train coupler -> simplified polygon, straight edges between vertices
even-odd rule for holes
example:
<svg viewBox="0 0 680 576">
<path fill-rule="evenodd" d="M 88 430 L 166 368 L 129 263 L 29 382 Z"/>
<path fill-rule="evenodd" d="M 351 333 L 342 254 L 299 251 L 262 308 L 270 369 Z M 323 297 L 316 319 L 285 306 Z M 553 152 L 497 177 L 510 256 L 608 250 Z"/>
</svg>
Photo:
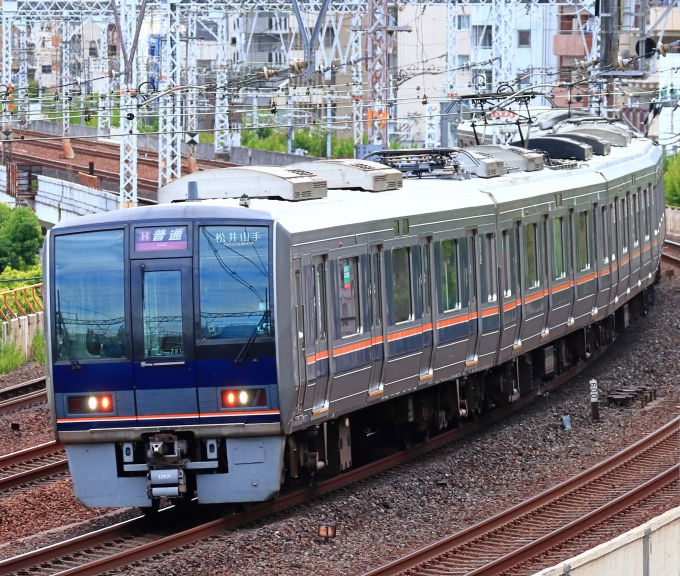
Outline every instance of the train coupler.
<svg viewBox="0 0 680 576">
<path fill-rule="evenodd" d="M 178 498 L 186 493 L 186 477 L 183 468 L 171 468 L 167 469 L 155 469 L 149 470 L 148 475 L 149 483 L 147 490 L 149 498 L 154 499 L 163 497 L 172 498 Z"/>
</svg>

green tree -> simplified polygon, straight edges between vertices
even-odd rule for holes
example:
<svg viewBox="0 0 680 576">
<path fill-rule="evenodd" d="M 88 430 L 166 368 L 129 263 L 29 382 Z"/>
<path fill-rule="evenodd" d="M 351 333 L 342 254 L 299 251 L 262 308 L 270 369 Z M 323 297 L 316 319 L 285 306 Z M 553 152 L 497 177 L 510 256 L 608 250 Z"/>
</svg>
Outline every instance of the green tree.
<svg viewBox="0 0 680 576">
<path fill-rule="evenodd" d="M 664 186 L 667 205 L 680 206 L 680 163 L 677 154 L 673 156 L 669 156 L 664 159 Z"/>
<path fill-rule="evenodd" d="M 9 217 L 10 216 L 12 211 L 10 207 L 6 204 L 0 202 L 0 229 L 4 223 Z"/>
<path fill-rule="evenodd" d="M 8 265 L 15 269 L 21 270 L 36 263 L 36 255 L 43 242 L 41 230 L 36 214 L 29 207 L 19 207 L 12 210 L 9 216 L 5 219 L 0 228 L 0 268 L 4 269 Z"/>
</svg>

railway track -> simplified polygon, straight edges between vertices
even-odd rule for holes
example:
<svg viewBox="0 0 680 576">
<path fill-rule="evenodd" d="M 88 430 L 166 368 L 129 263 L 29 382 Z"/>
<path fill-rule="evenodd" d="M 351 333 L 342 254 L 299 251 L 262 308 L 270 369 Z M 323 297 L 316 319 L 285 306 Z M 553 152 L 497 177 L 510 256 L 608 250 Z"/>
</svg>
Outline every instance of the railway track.
<svg viewBox="0 0 680 576">
<path fill-rule="evenodd" d="M 27 449 L 5 455 L 0 457 L 0 491 L 4 491 L 58 474 L 68 470 L 68 464 L 62 444 L 52 441 Z"/>
<path fill-rule="evenodd" d="M 668 240 L 664 240 L 664 244 L 663 249 L 661 253 L 661 258 L 671 264 L 678 266 L 680 266 L 680 243 Z"/>
<path fill-rule="evenodd" d="M 531 402 L 540 393 L 558 387 L 588 367 L 608 349 L 604 347 L 595 351 L 588 362 L 582 362 L 544 386 L 522 397 L 515 403 L 497 410 L 487 416 L 436 436 L 407 450 L 399 452 L 302 489 L 297 489 L 284 494 L 274 501 L 259 504 L 247 510 L 193 525 L 181 530 L 163 516 L 163 529 L 176 528 L 172 533 L 162 534 L 149 518 L 142 517 L 19 556 L 0 561 L 0 576 L 21 571 L 49 574 L 58 572 L 63 575 L 93 575 L 124 566 L 183 545 L 257 520 L 385 471 L 473 432 L 505 417 Z"/>
<path fill-rule="evenodd" d="M 46 378 L 42 377 L 19 384 L 0 389 L 0 414 L 25 406 L 46 400 Z"/>
<path fill-rule="evenodd" d="M 680 417 L 674 420 L 645 438 L 592 468 L 522 503 L 471 527 L 369 572 L 364 576 L 394 576 L 404 574 L 466 576 L 493 576 L 511 571 L 520 564 L 529 563 L 566 542 L 627 510 L 632 510 L 644 500 L 663 490 L 676 490 L 680 474 L 677 460 Z"/>
</svg>

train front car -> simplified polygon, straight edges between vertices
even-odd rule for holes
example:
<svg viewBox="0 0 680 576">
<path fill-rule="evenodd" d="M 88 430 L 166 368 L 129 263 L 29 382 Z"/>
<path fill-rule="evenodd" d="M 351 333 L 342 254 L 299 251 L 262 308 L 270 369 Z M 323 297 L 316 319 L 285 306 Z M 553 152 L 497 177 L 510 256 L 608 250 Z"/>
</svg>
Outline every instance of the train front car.
<svg viewBox="0 0 680 576">
<path fill-rule="evenodd" d="M 280 487 L 285 437 L 281 433 L 275 340 L 273 251 L 275 227 L 269 213 L 199 203 L 134 209 L 80 218 L 74 224 L 60 223 L 49 233 L 46 265 L 50 381 L 49 394 L 57 439 L 65 445 L 76 497 L 88 507 L 153 506 L 160 497 L 189 498 L 197 492 L 199 503 L 260 501 L 275 497 Z"/>
</svg>

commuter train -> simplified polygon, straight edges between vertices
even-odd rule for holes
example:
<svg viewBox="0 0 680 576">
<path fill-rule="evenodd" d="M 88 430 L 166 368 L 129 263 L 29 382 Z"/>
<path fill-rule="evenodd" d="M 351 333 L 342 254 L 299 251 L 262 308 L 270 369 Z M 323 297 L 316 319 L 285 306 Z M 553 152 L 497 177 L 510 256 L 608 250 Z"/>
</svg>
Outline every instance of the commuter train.
<svg viewBox="0 0 680 576">
<path fill-rule="evenodd" d="M 201 172 L 176 180 L 159 190 L 159 204 L 92 215 L 57 224 L 48 234 L 45 255 L 48 392 L 56 438 L 65 445 L 77 498 L 87 506 L 156 506 L 161 497 L 203 503 L 260 501 L 275 498 L 284 482 L 345 471 L 373 439 L 405 445 L 520 398 L 594 353 L 651 304 L 664 236 L 664 204 L 661 149 L 613 121 L 550 113 L 530 141 L 513 145 L 377 152 L 370 159 L 309 162 L 283 167 L 239 167 Z"/>
</svg>

